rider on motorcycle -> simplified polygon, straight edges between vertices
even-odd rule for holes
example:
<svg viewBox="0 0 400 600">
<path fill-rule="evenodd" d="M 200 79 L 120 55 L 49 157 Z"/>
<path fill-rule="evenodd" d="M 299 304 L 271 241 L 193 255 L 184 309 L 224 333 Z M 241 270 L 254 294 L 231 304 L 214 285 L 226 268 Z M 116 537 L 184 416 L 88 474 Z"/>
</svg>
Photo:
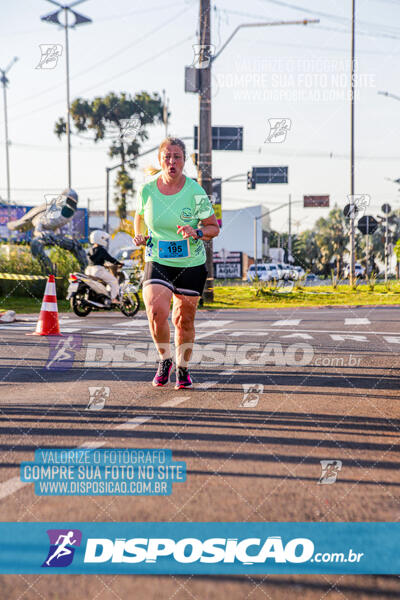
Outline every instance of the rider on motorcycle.
<svg viewBox="0 0 400 600">
<path fill-rule="evenodd" d="M 118 261 L 108 253 L 107 249 L 110 236 L 107 232 L 100 230 L 94 230 L 89 237 L 90 242 L 93 246 L 90 249 L 88 253 L 89 266 L 85 270 L 86 275 L 97 277 L 110 286 L 110 290 L 111 302 L 114 304 L 119 304 L 117 297 L 119 290 L 119 285 L 117 279 L 104 267 L 104 263 L 107 262 L 122 266 L 124 265 Z"/>
</svg>

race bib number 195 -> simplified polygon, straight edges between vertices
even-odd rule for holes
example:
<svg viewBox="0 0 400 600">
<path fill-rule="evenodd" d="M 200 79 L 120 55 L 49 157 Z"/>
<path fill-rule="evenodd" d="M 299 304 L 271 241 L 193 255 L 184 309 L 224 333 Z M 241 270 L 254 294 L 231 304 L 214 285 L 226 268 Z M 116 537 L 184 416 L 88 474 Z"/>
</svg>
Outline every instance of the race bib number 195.
<svg viewBox="0 0 400 600">
<path fill-rule="evenodd" d="M 159 258 L 163 259 L 178 259 L 188 257 L 190 256 L 189 240 L 187 238 L 186 240 L 170 241 L 165 241 L 159 240 L 158 245 L 158 250 Z"/>
</svg>

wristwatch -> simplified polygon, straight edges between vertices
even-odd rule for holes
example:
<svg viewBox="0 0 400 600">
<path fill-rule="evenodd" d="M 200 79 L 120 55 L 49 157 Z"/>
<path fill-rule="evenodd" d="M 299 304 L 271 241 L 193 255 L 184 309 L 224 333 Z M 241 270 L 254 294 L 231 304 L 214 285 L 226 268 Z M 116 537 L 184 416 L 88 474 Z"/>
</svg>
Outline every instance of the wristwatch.
<svg viewBox="0 0 400 600">
<path fill-rule="evenodd" d="M 204 234 L 202 230 L 203 229 L 196 229 L 197 238 L 200 239 L 204 236 Z"/>
</svg>

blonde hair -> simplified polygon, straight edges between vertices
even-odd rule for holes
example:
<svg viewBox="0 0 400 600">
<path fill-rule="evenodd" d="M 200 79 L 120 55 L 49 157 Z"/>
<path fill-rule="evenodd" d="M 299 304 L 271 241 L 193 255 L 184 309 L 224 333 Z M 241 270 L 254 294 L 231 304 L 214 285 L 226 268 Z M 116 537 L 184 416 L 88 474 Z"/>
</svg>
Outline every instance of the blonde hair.
<svg viewBox="0 0 400 600">
<path fill-rule="evenodd" d="M 186 160 L 186 147 L 184 143 L 181 139 L 172 136 L 168 136 L 160 143 L 158 151 L 158 159 L 160 156 L 160 154 L 164 146 L 168 144 L 173 145 L 180 147 L 183 153 L 184 160 Z M 149 176 L 153 176 L 161 172 L 162 170 L 161 168 L 157 168 L 152 165 L 148 165 L 144 170 L 145 175 Z"/>
</svg>

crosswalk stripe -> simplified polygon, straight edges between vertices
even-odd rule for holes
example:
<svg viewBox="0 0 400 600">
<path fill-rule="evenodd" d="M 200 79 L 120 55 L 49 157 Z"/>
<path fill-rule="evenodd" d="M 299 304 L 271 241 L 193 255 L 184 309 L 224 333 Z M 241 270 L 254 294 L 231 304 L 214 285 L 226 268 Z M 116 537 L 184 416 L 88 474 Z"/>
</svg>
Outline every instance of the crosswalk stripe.
<svg viewBox="0 0 400 600">
<path fill-rule="evenodd" d="M 195 328 L 208 328 L 210 327 L 214 328 L 223 327 L 233 322 L 232 320 L 215 320 L 209 319 L 211 320 L 203 321 L 195 321 Z"/>
<path fill-rule="evenodd" d="M 366 342 L 368 338 L 364 335 L 345 334 L 341 335 L 337 334 L 330 334 L 331 339 L 334 341 L 341 341 L 350 340 L 360 342 Z"/>
<path fill-rule="evenodd" d="M 345 321 L 345 325 L 367 325 L 371 324 L 370 320 L 367 318 L 346 318 Z"/>
<path fill-rule="evenodd" d="M 279 320 L 271 324 L 273 325 L 270 325 L 274 327 L 277 326 L 296 326 L 300 324 L 301 320 L 302 319 L 295 319 L 289 320 L 291 319 L 287 320 Z"/>
<path fill-rule="evenodd" d="M 310 335 L 306 333 L 292 333 L 294 334 L 283 335 L 279 336 L 283 339 L 284 338 L 294 338 L 309 339 L 313 339 L 313 336 Z"/>
<path fill-rule="evenodd" d="M 118 323 L 113 324 L 113 326 L 120 327 L 126 327 L 147 326 L 148 324 L 148 320 L 146 319 L 134 319 L 130 321 L 127 318 L 126 320 Z"/>
<path fill-rule="evenodd" d="M 202 339 L 203 338 L 212 336 L 225 331 L 225 329 L 218 329 L 213 331 L 212 331 L 199 334 L 200 335 L 196 335 L 196 340 Z"/>
<path fill-rule="evenodd" d="M 117 330 L 105 329 L 103 330 L 96 330 L 87 332 L 88 334 L 99 335 L 110 335 L 117 336 L 126 335 L 130 335 L 134 333 L 133 331 L 125 331 Z"/>
<path fill-rule="evenodd" d="M 234 337 L 247 336 L 251 335 L 252 336 L 263 336 L 267 335 L 263 332 L 258 332 L 250 330 L 246 330 L 248 331 L 237 331 L 229 334 L 230 337 Z"/>
</svg>

